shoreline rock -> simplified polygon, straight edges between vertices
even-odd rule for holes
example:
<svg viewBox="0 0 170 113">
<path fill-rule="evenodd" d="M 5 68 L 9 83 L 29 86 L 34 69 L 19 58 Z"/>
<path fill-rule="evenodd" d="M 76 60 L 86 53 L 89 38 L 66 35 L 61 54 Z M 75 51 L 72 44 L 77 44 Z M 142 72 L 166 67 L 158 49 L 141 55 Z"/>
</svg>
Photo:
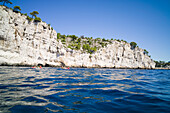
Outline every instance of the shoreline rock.
<svg viewBox="0 0 170 113">
<path fill-rule="evenodd" d="M 108 67 L 69 67 L 72 68 L 85 68 L 89 69 L 93 68 L 98 69 L 133 69 L 146 70 L 170 70 L 170 68 L 162 68 L 158 67 L 152 68 L 122 68 Z M 4 66 L 17 67 L 30 67 L 30 68 L 34 66 L 35 65 L 11 65 L 5 64 L 1 64 L 0 66 Z M 62 68 L 62 66 L 43 66 L 46 67 L 51 67 L 58 68 Z"/>
</svg>

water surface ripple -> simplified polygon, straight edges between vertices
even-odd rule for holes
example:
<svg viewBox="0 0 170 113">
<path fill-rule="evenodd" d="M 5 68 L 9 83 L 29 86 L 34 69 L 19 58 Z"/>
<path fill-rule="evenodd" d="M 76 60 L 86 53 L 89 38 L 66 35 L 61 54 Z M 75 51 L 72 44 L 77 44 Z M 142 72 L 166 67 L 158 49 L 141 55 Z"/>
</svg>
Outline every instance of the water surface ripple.
<svg viewBox="0 0 170 113">
<path fill-rule="evenodd" d="M 72 113 L 124 113 L 131 113 L 135 112 L 142 113 L 170 113 L 170 70 L 145 70 L 123 69 L 94 69 L 72 68 L 68 70 L 59 68 L 45 67 L 41 69 L 34 69 L 27 67 L 14 67 L 0 66 L 0 113 L 6 113 L 10 112 L 15 113 L 53 113 L 57 112 Z"/>
</svg>

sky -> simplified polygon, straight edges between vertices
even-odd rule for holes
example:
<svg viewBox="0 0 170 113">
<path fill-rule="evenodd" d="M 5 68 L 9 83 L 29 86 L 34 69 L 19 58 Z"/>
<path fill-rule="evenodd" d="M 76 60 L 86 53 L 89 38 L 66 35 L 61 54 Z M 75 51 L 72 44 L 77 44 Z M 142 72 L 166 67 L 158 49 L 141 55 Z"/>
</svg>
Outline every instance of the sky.
<svg viewBox="0 0 170 113">
<path fill-rule="evenodd" d="M 139 47 L 147 50 L 151 56 L 152 60 L 170 61 L 170 0 L 10 0 L 14 3 L 12 5 L 8 4 L 8 7 L 20 6 L 22 10 L 20 11 L 23 13 L 29 13 L 33 11 L 38 11 L 39 13 L 38 17 L 39 17 L 44 21 L 49 24 L 59 33 L 67 35 L 75 35 L 79 36 L 83 35 L 86 37 L 100 38 L 111 39 L 111 38 L 116 39 L 122 39 L 128 42 L 136 42 Z"/>
</svg>

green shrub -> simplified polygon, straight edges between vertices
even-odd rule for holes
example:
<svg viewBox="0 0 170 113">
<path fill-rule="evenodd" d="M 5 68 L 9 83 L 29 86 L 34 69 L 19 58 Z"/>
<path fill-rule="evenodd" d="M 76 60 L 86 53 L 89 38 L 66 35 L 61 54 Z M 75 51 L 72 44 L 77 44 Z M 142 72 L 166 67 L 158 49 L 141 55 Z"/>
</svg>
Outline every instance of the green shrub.
<svg viewBox="0 0 170 113">
<path fill-rule="evenodd" d="M 84 39 L 84 35 L 83 35 L 81 36 L 79 37 L 83 39 Z"/>
<path fill-rule="evenodd" d="M 9 0 L 0 0 L 0 2 L 3 2 L 3 5 L 4 7 L 6 2 L 8 5 L 8 3 L 12 4 L 13 3 Z"/>
<path fill-rule="evenodd" d="M 156 64 L 155 68 L 156 67 L 163 67 L 170 66 L 170 60 L 169 62 L 161 61 L 154 61 Z"/>
<path fill-rule="evenodd" d="M 60 39 L 61 39 L 61 34 L 59 33 L 57 33 L 57 38 Z"/>
<path fill-rule="evenodd" d="M 78 41 L 76 42 L 80 43 L 81 42 L 81 38 L 78 38 Z"/>
<path fill-rule="evenodd" d="M 81 48 L 81 44 L 77 44 L 76 47 L 77 51 L 78 50 Z"/>
<path fill-rule="evenodd" d="M 36 19 L 36 17 L 39 13 L 36 11 L 34 11 L 30 13 L 32 15 L 32 19 L 34 16 Z"/>
<path fill-rule="evenodd" d="M 100 45 L 103 47 L 106 45 L 102 42 L 100 42 Z"/>
<path fill-rule="evenodd" d="M 91 48 L 90 49 L 90 50 L 92 53 L 97 51 L 97 47 L 96 46 Z"/>
<path fill-rule="evenodd" d="M 69 45 L 68 48 L 73 49 L 75 49 Z"/>
<path fill-rule="evenodd" d="M 96 38 L 96 40 L 101 40 L 101 38 Z"/>
<path fill-rule="evenodd" d="M 134 42 L 131 42 L 130 44 L 132 49 L 133 49 L 138 45 Z"/>
<path fill-rule="evenodd" d="M 26 19 L 29 21 L 32 21 L 34 19 L 28 16 L 27 17 Z"/>
<path fill-rule="evenodd" d="M 65 39 L 62 39 L 61 42 L 66 42 Z"/>
<path fill-rule="evenodd" d="M 35 17 L 34 22 L 41 22 L 42 21 L 41 18 L 37 17 Z"/>
<path fill-rule="evenodd" d="M 127 41 L 123 40 L 120 41 L 127 43 Z"/>
<path fill-rule="evenodd" d="M 72 38 L 72 41 L 75 41 L 78 37 L 74 35 L 69 36 Z"/>
<path fill-rule="evenodd" d="M 121 42 L 119 41 L 121 40 L 117 39 L 118 42 Z"/>
<path fill-rule="evenodd" d="M 62 40 L 63 39 L 66 39 L 66 35 L 61 35 Z"/>
<path fill-rule="evenodd" d="M 13 11 L 18 13 L 20 9 L 21 12 L 21 10 L 20 6 L 14 6 L 14 10 Z"/>
<path fill-rule="evenodd" d="M 145 49 L 144 48 L 144 53 L 148 55 L 149 52 Z"/>
<path fill-rule="evenodd" d="M 107 41 L 104 37 L 102 40 L 103 41 Z"/>
<path fill-rule="evenodd" d="M 82 50 L 86 50 L 86 44 L 84 44 L 82 48 L 84 49 Z"/>
<path fill-rule="evenodd" d="M 91 45 L 92 44 L 91 40 L 88 40 L 88 43 Z"/>
<path fill-rule="evenodd" d="M 112 44 L 112 41 L 110 39 L 109 44 Z"/>
<path fill-rule="evenodd" d="M 27 16 L 27 13 L 23 14 L 26 16 Z"/>
<path fill-rule="evenodd" d="M 82 50 L 90 50 L 90 48 L 89 44 L 84 44 L 82 48 L 84 49 Z"/>
</svg>

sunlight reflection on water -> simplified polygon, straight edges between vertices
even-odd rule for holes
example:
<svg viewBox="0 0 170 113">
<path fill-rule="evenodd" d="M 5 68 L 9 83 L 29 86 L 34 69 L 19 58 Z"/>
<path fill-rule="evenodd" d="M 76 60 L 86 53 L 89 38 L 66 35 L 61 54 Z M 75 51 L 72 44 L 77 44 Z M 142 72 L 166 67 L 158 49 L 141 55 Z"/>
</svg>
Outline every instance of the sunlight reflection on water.
<svg viewBox="0 0 170 113">
<path fill-rule="evenodd" d="M 167 113 L 170 103 L 170 78 L 166 75 L 170 75 L 170 70 L 142 70 L 120 69 L 85 69 L 73 68 L 69 70 L 60 69 L 60 68 L 43 67 L 42 69 L 34 69 L 27 67 L 7 67 L 3 66 L 5 67 L 0 67 L 0 98 L 1 102 L 0 107 L 0 112 L 30 112 L 25 109 L 30 109 L 34 112 L 95 112 L 111 112 L 119 110 L 119 112 L 139 112 L 137 109 L 141 107 L 147 107 L 140 112 L 146 112 L 148 107 L 152 112 L 162 110 Z M 157 109 L 152 109 L 153 105 L 157 105 Z M 103 105 L 106 107 L 102 109 Z M 160 106 L 160 102 L 162 103 Z M 124 109 L 128 107 L 128 109 Z"/>
</svg>

